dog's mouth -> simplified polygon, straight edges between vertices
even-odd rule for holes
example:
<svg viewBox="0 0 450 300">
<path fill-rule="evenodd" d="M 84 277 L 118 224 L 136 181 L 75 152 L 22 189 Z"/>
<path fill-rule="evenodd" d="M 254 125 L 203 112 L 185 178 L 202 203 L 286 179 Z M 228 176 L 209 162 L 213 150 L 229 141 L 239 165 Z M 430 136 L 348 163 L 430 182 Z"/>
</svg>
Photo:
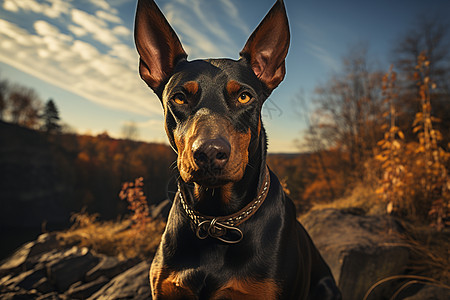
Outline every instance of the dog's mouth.
<svg viewBox="0 0 450 300">
<path fill-rule="evenodd" d="M 230 182 L 224 178 L 216 177 L 201 177 L 199 178 L 194 180 L 194 182 L 201 186 L 208 188 L 218 188 Z"/>
<path fill-rule="evenodd" d="M 239 170 L 232 172 L 225 172 L 221 169 L 210 169 L 206 170 L 202 169 L 195 170 L 191 170 L 191 172 L 179 172 L 183 180 L 188 183 L 195 183 L 201 186 L 208 188 L 215 188 L 223 186 L 231 182 L 235 182 L 239 181 L 242 177 L 243 173 Z"/>
</svg>

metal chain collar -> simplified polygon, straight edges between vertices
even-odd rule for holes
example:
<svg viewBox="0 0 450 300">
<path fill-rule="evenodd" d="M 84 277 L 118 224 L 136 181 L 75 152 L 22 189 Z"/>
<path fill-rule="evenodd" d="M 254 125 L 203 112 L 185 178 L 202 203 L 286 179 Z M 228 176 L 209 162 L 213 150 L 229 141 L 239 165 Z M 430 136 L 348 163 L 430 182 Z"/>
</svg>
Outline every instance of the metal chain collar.
<svg viewBox="0 0 450 300">
<path fill-rule="evenodd" d="M 178 186 L 178 194 L 183 208 L 191 220 L 194 226 L 196 226 L 196 234 L 199 239 L 205 239 L 209 236 L 217 239 L 226 243 L 232 244 L 240 242 L 243 238 L 243 232 L 237 227 L 248 219 L 257 211 L 264 201 L 267 195 L 268 189 L 270 185 L 270 175 L 267 166 L 265 168 L 265 179 L 264 183 L 259 191 L 258 195 L 254 200 L 241 210 L 234 214 L 227 216 L 214 217 L 201 214 L 190 207 L 184 198 L 179 185 Z M 229 232 L 234 232 L 236 236 L 236 239 L 228 239 L 224 236 Z"/>
</svg>

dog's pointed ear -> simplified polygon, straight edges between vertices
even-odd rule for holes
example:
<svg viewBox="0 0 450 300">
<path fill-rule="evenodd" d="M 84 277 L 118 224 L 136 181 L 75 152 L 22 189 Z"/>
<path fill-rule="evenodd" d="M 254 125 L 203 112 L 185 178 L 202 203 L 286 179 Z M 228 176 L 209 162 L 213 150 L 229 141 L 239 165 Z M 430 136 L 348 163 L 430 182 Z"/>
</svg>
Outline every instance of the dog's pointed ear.
<svg viewBox="0 0 450 300">
<path fill-rule="evenodd" d="M 290 38 L 289 25 L 285 8 L 282 0 L 278 0 L 248 39 L 243 49 L 240 53 L 241 57 L 245 59 L 250 63 L 253 70 L 256 75 L 271 91 L 277 87 L 285 77 L 285 60 L 288 50 L 290 42 Z"/>
<path fill-rule="evenodd" d="M 173 73 L 175 66 L 179 61 L 188 58 L 178 37 L 156 4 L 153 0 L 139 0 L 137 6 L 135 22 L 135 42 L 140 58 L 139 72 L 141 77 L 153 90 L 160 97 L 164 85 Z"/>
</svg>

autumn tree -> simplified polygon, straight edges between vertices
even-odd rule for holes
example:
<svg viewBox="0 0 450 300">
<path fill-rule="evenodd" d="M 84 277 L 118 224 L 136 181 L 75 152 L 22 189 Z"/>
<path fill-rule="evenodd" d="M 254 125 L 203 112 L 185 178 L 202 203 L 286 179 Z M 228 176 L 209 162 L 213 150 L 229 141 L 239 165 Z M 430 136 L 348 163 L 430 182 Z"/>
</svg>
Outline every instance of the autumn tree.
<svg viewBox="0 0 450 300">
<path fill-rule="evenodd" d="M 134 141 L 138 140 L 139 136 L 139 130 L 135 122 L 131 121 L 129 122 L 124 123 L 121 129 L 121 135 L 123 139 L 128 140 Z"/>
<path fill-rule="evenodd" d="M 443 148 L 439 146 L 442 136 L 439 130 L 435 129 L 438 119 L 432 115 L 432 91 L 437 87 L 429 75 L 431 65 L 424 52 L 419 55 L 416 69 L 418 81 L 418 98 L 420 102 L 420 109 L 415 115 L 414 121 L 409 127 L 415 135 L 415 139 L 406 142 L 402 129 L 396 125 L 397 109 L 394 101 L 398 95 L 395 85 L 396 81 L 396 73 L 391 70 L 384 78 L 383 90 L 385 97 L 385 101 L 389 104 L 387 114 L 390 122 L 386 127 L 384 138 L 378 143 L 380 147 L 379 152 L 375 157 L 381 164 L 382 176 L 377 193 L 386 201 L 388 213 L 392 213 L 421 222 L 429 222 L 438 229 L 442 229 L 450 224 L 448 220 L 450 213 L 450 178 L 447 167 L 450 157 L 450 153 Z"/>
<path fill-rule="evenodd" d="M 16 84 L 12 86 L 12 87 L 8 95 L 7 104 L 9 109 L 8 110 L 10 117 L 12 123 L 20 125 L 26 127 L 30 128 L 34 128 L 38 125 L 39 121 L 39 112 L 41 109 L 42 103 L 36 91 L 30 88 Z"/>
<path fill-rule="evenodd" d="M 421 110 L 421 102 L 417 95 L 419 95 L 419 87 L 416 82 L 423 79 L 418 77 L 417 67 L 421 53 L 426 55 L 429 66 L 426 76 L 432 78 L 436 88 L 431 91 L 433 100 L 433 115 L 442 120 L 441 123 L 436 125 L 443 135 L 443 144 L 450 141 L 450 40 L 450 28 L 448 23 L 441 18 L 434 16 L 421 15 L 416 18 L 414 24 L 402 36 L 398 38 L 393 48 L 393 63 L 399 74 L 398 78 L 400 89 L 398 100 L 399 118 L 399 125 L 405 128 L 409 128 L 414 120 L 416 111 Z M 415 137 L 413 132 L 404 132 L 411 138 Z"/>
<path fill-rule="evenodd" d="M 60 132 L 61 128 L 61 126 L 59 123 L 60 119 L 58 110 L 55 103 L 54 103 L 53 99 L 49 99 L 46 103 L 44 109 L 44 113 L 43 111 L 42 118 L 44 123 L 43 126 L 43 130 L 48 133 L 55 133 Z"/>
<path fill-rule="evenodd" d="M 329 155 L 330 153 L 325 145 L 326 141 L 321 138 L 319 134 L 319 126 L 312 126 L 319 124 L 318 120 L 313 119 L 314 115 L 308 114 L 308 106 L 307 106 L 302 92 L 301 92 L 294 98 L 299 109 L 298 108 L 297 114 L 302 118 L 303 118 L 307 126 L 307 132 L 303 137 L 302 142 L 297 141 L 298 145 L 302 152 L 306 151 L 311 153 L 310 158 L 300 174 L 296 176 L 297 180 L 303 177 L 303 193 L 302 198 L 308 201 L 321 202 L 324 198 L 329 200 L 336 199 L 337 194 L 335 190 L 336 182 L 331 179 L 331 170 L 325 165 L 325 156 Z M 292 188 L 290 184 L 288 188 Z M 319 182 L 322 184 L 317 184 Z"/>
<path fill-rule="evenodd" d="M 381 136 L 380 128 L 381 102 L 382 104 L 381 87 L 382 73 L 371 68 L 367 55 L 368 51 L 367 47 L 363 45 L 353 47 L 343 61 L 343 71 L 332 76 L 326 83 L 316 87 L 316 100 L 317 108 L 314 114 L 315 121 L 311 124 L 314 128 L 310 131 L 319 138 L 327 149 L 334 149 L 340 152 L 338 168 L 343 172 L 344 184 L 348 184 L 355 180 L 354 176 L 361 178 L 363 173 L 363 165 L 367 158 L 372 155 L 372 150 Z"/>
</svg>

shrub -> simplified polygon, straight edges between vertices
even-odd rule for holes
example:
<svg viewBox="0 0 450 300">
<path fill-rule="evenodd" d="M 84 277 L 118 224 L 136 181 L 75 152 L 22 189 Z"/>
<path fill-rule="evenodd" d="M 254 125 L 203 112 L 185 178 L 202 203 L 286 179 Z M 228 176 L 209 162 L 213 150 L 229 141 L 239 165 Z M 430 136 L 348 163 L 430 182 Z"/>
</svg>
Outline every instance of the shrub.
<svg viewBox="0 0 450 300">
<path fill-rule="evenodd" d="M 417 113 L 412 126 L 413 131 L 417 136 L 417 141 L 405 142 L 403 133 L 395 124 L 396 113 L 394 101 L 396 96 L 395 89 L 395 73 L 391 71 L 384 78 L 383 89 L 386 103 L 388 103 L 389 110 L 386 116 L 389 116 L 390 123 L 383 139 L 377 144 L 380 148 L 375 158 L 381 162 L 381 171 L 382 177 L 377 192 L 386 203 L 387 212 L 430 224 L 440 230 L 444 227 L 449 225 L 450 209 L 450 178 L 446 166 L 450 158 L 450 153 L 440 147 L 441 133 L 433 127 L 433 123 L 440 121 L 431 115 L 431 107 L 432 89 L 437 88 L 428 76 L 429 62 L 423 52 L 418 58 L 416 77 L 419 94 L 418 100 L 421 104 L 421 111 Z"/>
<path fill-rule="evenodd" d="M 98 214 L 88 214 L 83 211 L 72 216 L 73 225 L 70 229 L 59 234 L 63 242 L 69 244 L 76 244 L 87 247 L 103 254 L 125 258 L 139 257 L 143 259 L 152 258 L 160 241 L 160 238 L 165 226 L 163 221 L 155 219 L 149 218 L 149 210 L 145 196 L 142 191 L 143 183 L 143 178 L 139 178 L 132 182 L 124 183 L 120 196 L 123 199 L 128 201 L 132 215 L 121 220 L 113 221 L 98 221 Z"/>
</svg>

